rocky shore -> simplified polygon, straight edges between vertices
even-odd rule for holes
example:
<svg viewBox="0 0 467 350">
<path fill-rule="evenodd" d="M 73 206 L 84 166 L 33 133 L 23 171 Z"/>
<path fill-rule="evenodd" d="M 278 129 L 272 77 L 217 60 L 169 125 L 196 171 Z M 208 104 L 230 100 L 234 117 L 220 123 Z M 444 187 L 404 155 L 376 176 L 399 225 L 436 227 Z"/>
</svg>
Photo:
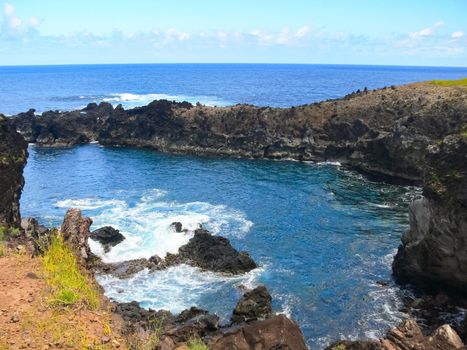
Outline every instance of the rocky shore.
<svg viewBox="0 0 467 350">
<path fill-rule="evenodd" d="M 394 275 L 399 282 L 412 284 L 425 293 L 455 295 L 461 299 L 467 295 L 467 104 L 467 88 L 435 86 L 428 83 L 418 83 L 404 86 L 356 92 L 340 99 L 291 108 L 275 108 L 240 105 L 219 108 L 160 100 L 143 107 L 125 110 L 120 106 L 113 108 L 109 103 L 91 104 L 81 110 L 69 112 L 49 111 L 37 117 L 32 110 L 7 119 L 0 116 L 0 187 L 6 195 L 0 199 L 0 223 L 10 227 L 19 227 L 19 198 L 24 181 L 22 174 L 27 155 L 27 144 L 15 129 L 29 142 L 48 147 L 66 147 L 93 142 L 108 146 L 130 146 L 151 148 L 159 151 L 203 155 L 306 160 L 311 161 L 337 161 L 379 179 L 423 185 L 423 197 L 415 199 L 410 206 L 410 230 L 404 235 L 393 265 Z M 212 316 L 201 310 L 188 311 L 176 317 L 165 314 L 171 321 L 163 328 L 168 350 L 195 333 L 216 349 L 236 348 L 241 349 L 305 349 L 301 334 L 296 324 L 285 317 L 271 315 L 267 290 L 256 290 L 246 293 L 233 312 L 232 323 L 228 328 L 219 327 Z M 188 244 L 182 247 L 177 255 L 127 262 L 123 265 L 105 265 L 93 256 L 87 245 L 90 221 L 73 211 L 68 213 L 61 230 L 82 264 L 99 273 L 110 273 L 123 277 L 146 268 L 160 269 L 178 263 L 187 263 L 217 272 L 238 273 L 250 270 L 256 266 L 247 253 L 237 252 L 224 238 L 212 236 L 203 229 L 198 230 Z M 330 349 L 457 349 L 463 347 L 462 340 L 448 325 L 436 329 L 429 337 L 412 321 L 408 321 L 379 341 L 335 343 Z M 135 304 L 118 306 L 125 320 L 144 329 L 145 319 L 158 312 L 143 311 Z M 33 233 L 37 237 L 47 236 L 43 233 Z M 133 321 L 129 314 L 135 315 L 137 322 Z M 107 239 L 107 233 L 99 239 Z"/>
</svg>

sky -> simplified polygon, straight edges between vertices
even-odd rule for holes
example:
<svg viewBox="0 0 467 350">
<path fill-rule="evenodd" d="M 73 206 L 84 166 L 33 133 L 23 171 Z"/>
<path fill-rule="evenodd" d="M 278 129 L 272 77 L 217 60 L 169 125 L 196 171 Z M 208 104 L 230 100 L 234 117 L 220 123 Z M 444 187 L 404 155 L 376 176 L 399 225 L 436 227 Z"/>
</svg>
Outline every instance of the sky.
<svg viewBox="0 0 467 350">
<path fill-rule="evenodd" d="M 303 63 L 444 66 L 467 66 L 467 0 L 254 0 L 67 0 L 10 0 L 2 4 L 0 0 L 0 65 L 139 63 Z"/>
</svg>

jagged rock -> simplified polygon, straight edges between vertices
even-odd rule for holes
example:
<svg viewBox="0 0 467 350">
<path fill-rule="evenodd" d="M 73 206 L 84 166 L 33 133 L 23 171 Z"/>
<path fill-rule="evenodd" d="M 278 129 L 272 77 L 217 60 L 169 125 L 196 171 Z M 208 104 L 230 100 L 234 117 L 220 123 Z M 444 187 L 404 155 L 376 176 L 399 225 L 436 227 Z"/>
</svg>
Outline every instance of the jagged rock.
<svg viewBox="0 0 467 350">
<path fill-rule="evenodd" d="M 109 251 L 113 247 L 122 242 L 125 238 L 120 232 L 120 231 L 110 226 L 105 226 L 90 233 L 90 238 L 101 243 L 106 251 Z"/>
<path fill-rule="evenodd" d="M 149 269 L 150 271 L 154 271 L 166 268 L 162 261 L 159 257 L 155 256 L 148 259 L 142 258 L 138 259 L 128 260 L 120 262 L 110 263 L 105 263 L 101 261 L 98 261 L 93 264 L 93 268 L 95 272 L 100 273 L 109 274 L 118 278 L 123 279 L 130 278 L 135 274 L 145 269 Z"/>
<path fill-rule="evenodd" d="M 266 319 L 272 315 L 272 298 L 265 286 L 259 286 L 252 290 L 245 293 L 239 301 L 236 306 L 233 312 L 232 321 L 236 323 L 260 319 Z"/>
<path fill-rule="evenodd" d="M 87 266 L 90 260 L 93 256 L 88 244 L 88 240 L 90 233 L 89 229 L 92 223 L 90 218 L 82 216 L 80 209 L 72 208 L 67 211 L 61 226 L 61 231 L 64 241 L 73 252 L 76 255 L 78 263 L 83 266 Z"/>
<path fill-rule="evenodd" d="M 168 325 L 172 324 L 174 320 L 173 316 L 169 311 L 161 310 L 156 311 L 151 309 L 145 309 L 141 307 L 138 302 L 134 301 L 129 303 L 117 303 L 115 310 L 116 313 L 120 314 L 125 322 L 125 332 L 129 334 L 137 332 L 141 330 L 148 331 L 159 331 Z"/>
<path fill-rule="evenodd" d="M 238 252 L 232 247 L 228 239 L 217 236 L 212 236 L 207 230 L 201 229 L 196 229 L 194 236 L 187 244 L 179 248 L 179 257 L 182 261 L 201 268 L 212 271 L 236 274 L 247 272 L 257 267 L 255 263 L 246 252 Z"/>
<path fill-rule="evenodd" d="M 23 137 L 11 126 L 7 118 L 0 114 L 0 226 L 6 226 L 19 227 L 21 222 L 20 215 L 20 200 L 21 194 L 24 184 L 23 170 L 25 166 L 28 157 L 27 144 Z"/>
<path fill-rule="evenodd" d="M 178 233 L 184 232 L 188 231 L 185 229 L 184 230 L 181 222 L 174 222 L 170 225 L 174 230 L 174 231 Z"/>
<path fill-rule="evenodd" d="M 443 289 L 450 288 L 467 295 L 467 252 L 465 248 L 467 240 L 467 138 L 460 135 L 452 135 L 445 138 L 440 145 L 432 148 L 429 158 L 431 166 L 427 173 L 424 189 L 424 197 L 413 201 L 410 206 L 410 229 L 402 238 L 402 243 L 395 258 L 393 265 L 394 275 L 402 282 L 417 283 L 434 289 L 439 288 Z"/>
<path fill-rule="evenodd" d="M 176 317 L 175 321 L 179 323 L 185 322 L 188 320 L 201 315 L 205 315 L 208 314 L 208 311 L 196 307 L 192 307 L 189 309 L 184 310 Z"/>
<path fill-rule="evenodd" d="M 39 224 L 35 218 L 23 218 L 21 221 L 21 227 L 25 233 L 28 238 L 31 238 L 34 245 L 35 254 L 41 254 L 45 252 L 48 248 L 51 240 L 51 230 L 50 230 L 44 226 Z"/>
<path fill-rule="evenodd" d="M 246 350 L 275 350 L 277 349 L 304 350 L 308 349 L 304 343 L 303 336 L 297 324 L 283 315 L 279 315 L 262 321 L 254 321 L 226 334 L 212 342 L 208 347 L 212 350 L 223 350 L 227 349 Z"/>
<path fill-rule="evenodd" d="M 464 345 L 455 331 L 448 325 L 444 325 L 436 329 L 431 336 L 425 336 L 418 325 L 414 320 L 405 320 L 402 324 L 388 332 L 385 337 L 378 340 L 362 341 L 339 341 L 328 346 L 326 350 L 333 350 L 342 348 L 349 350 L 408 350 L 412 349 L 429 350 L 454 350 L 462 348 Z"/>
</svg>

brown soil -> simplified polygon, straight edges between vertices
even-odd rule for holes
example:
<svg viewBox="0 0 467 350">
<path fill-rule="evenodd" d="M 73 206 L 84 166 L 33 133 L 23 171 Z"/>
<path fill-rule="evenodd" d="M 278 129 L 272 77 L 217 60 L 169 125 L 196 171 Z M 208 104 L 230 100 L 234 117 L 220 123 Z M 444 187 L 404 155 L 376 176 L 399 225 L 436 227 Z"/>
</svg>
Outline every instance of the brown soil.
<svg viewBox="0 0 467 350">
<path fill-rule="evenodd" d="M 0 257 L 0 350 L 31 349 L 127 349 L 126 343 L 119 331 L 122 325 L 122 320 L 110 311 L 110 304 L 103 296 L 102 300 L 102 307 L 96 311 L 91 311 L 84 308 L 59 308 L 50 306 L 47 301 L 47 286 L 42 276 L 40 259 L 9 252 L 4 257 Z"/>
</svg>

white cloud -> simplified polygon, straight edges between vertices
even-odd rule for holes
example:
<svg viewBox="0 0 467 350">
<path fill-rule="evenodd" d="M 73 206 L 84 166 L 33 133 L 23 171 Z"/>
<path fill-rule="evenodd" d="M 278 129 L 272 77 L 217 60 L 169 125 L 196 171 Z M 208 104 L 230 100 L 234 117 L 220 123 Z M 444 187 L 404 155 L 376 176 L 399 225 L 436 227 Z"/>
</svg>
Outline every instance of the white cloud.
<svg viewBox="0 0 467 350">
<path fill-rule="evenodd" d="M 457 32 L 453 32 L 451 35 L 452 38 L 457 39 L 462 38 L 464 36 L 464 32 L 460 31 L 455 31 Z"/>
<path fill-rule="evenodd" d="M 412 37 L 424 37 L 429 36 L 433 34 L 433 29 L 431 28 L 425 28 L 421 30 L 416 32 L 411 32 L 410 35 Z"/>
<path fill-rule="evenodd" d="M 40 21 L 37 17 L 33 16 L 31 16 L 28 21 L 28 23 L 31 27 L 35 28 L 39 26 L 40 25 Z"/>
<path fill-rule="evenodd" d="M 440 20 L 433 24 L 433 26 L 422 29 L 418 31 L 409 33 L 409 36 L 413 38 L 421 37 L 425 37 L 432 36 L 435 32 L 438 29 L 445 25 L 444 21 Z"/>
<path fill-rule="evenodd" d="M 14 6 L 10 3 L 5 3 L 3 7 L 3 17 L 2 24 L 0 32 L 0 36 L 13 37 L 20 37 L 33 31 L 41 24 L 38 18 L 34 16 L 32 16 L 26 21 L 23 20 L 16 15 L 16 10 Z"/>
<path fill-rule="evenodd" d="M 4 15 L 9 16 L 9 15 L 13 15 L 15 11 L 15 7 L 11 4 L 9 3 L 5 3 L 4 6 Z"/>
<path fill-rule="evenodd" d="M 297 38 L 301 38 L 307 35 L 310 31 L 310 27 L 306 25 L 305 25 L 298 30 L 295 35 Z"/>
</svg>

